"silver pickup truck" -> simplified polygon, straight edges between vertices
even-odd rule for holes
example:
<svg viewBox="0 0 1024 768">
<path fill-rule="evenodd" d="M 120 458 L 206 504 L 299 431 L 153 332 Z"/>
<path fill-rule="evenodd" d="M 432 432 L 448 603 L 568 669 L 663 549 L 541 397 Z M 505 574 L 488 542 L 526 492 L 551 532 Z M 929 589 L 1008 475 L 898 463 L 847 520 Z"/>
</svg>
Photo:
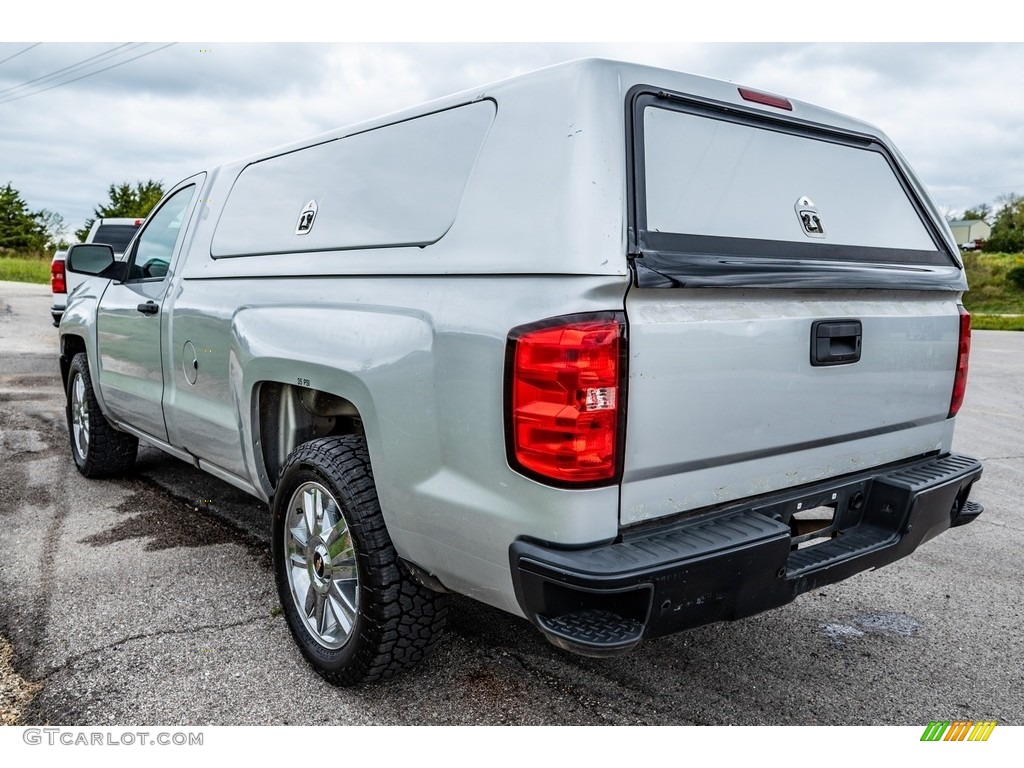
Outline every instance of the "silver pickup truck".
<svg viewBox="0 0 1024 768">
<path fill-rule="evenodd" d="M 951 454 L 954 420 L 965 394 L 971 323 L 959 300 L 967 285 L 955 242 L 918 179 L 884 134 L 870 125 L 787 98 L 682 73 L 587 59 L 486 86 L 197 174 L 174 186 L 134 238 L 123 263 L 105 245 L 72 246 L 67 269 L 94 276 L 70 299 L 59 329 L 72 456 L 85 477 L 129 470 L 140 438 L 270 503 L 276 580 L 285 615 L 304 656 L 326 679 L 345 685 L 378 680 L 418 662 L 439 639 L 453 591 L 529 619 L 553 644 L 578 653 L 609 656 L 659 636 L 780 606 L 809 590 L 905 557 L 925 541 L 982 513 L 968 497 L 982 470 L 977 460 Z"/>
</svg>

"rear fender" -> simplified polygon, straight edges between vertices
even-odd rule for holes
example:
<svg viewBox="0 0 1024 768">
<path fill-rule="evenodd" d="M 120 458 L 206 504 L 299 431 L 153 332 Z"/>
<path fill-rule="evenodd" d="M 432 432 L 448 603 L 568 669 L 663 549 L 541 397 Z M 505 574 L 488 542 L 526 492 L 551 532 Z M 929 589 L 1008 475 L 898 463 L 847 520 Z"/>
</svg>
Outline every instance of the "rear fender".
<svg viewBox="0 0 1024 768">
<path fill-rule="evenodd" d="M 421 313 L 388 307 L 318 306 L 277 305 L 270 307 L 242 307 L 233 318 L 231 355 L 229 363 L 233 399 L 240 414 L 246 465 L 252 469 L 252 481 L 270 497 L 276 481 L 267 468 L 260 436 L 260 389 L 267 381 L 326 393 L 351 403 L 361 420 L 385 517 L 394 538 L 402 526 L 388 501 L 422 480 L 418 473 L 436 465 L 441 452 L 436 416 L 434 378 L 434 333 L 429 319 Z"/>
</svg>

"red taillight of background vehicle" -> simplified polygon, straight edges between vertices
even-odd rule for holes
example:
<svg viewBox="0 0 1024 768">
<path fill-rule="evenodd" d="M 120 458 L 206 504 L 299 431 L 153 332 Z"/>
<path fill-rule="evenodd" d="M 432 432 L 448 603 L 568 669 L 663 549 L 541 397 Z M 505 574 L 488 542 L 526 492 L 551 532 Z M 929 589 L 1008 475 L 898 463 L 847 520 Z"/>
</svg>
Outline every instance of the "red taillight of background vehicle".
<svg viewBox="0 0 1024 768">
<path fill-rule="evenodd" d="M 522 473 L 548 483 L 568 487 L 604 485 L 616 481 L 620 474 L 622 426 L 625 404 L 625 318 L 620 312 L 567 316 L 516 328 L 509 335 L 506 363 L 506 441 L 510 465 Z"/>
<path fill-rule="evenodd" d="M 51 288 L 53 293 L 66 293 L 66 283 L 65 262 L 62 260 L 56 260 L 51 263 Z"/>
<path fill-rule="evenodd" d="M 959 410 L 963 402 L 967 382 L 969 358 L 971 343 L 971 321 L 970 314 L 963 306 L 959 306 L 960 319 L 958 349 L 955 377 L 948 418 L 955 416 Z"/>
</svg>

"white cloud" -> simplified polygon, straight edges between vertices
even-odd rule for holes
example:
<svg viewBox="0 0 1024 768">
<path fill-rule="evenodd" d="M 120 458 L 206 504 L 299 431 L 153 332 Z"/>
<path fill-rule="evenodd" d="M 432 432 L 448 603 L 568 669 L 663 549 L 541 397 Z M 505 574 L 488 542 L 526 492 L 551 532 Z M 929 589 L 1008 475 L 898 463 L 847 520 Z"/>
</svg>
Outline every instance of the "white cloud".
<svg viewBox="0 0 1024 768">
<path fill-rule="evenodd" d="M 467 88 L 575 57 L 597 55 L 694 72 L 772 91 L 860 117 L 881 127 L 896 141 L 944 208 L 960 209 L 1012 191 L 1024 192 L 1024 155 L 1019 138 L 1024 106 L 1018 97 L 1024 65 L 1024 45 L 753 44 L 651 43 L 583 43 L 332 44 L 182 43 L 80 81 L 12 101 L 60 78 L 17 90 L 5 90 L 109 51 L 117 44 L 42 44 L 0 65 L 0 184 L 12 181 L 34 209 L 49 207 L 77 227 L 105 197 L 109 184 L 154 178 L 168 185 L 200 169 Z M 26 43 L 0 43 L 0 61 L 27 47 Z M 149 44 L 119 56 L 123 59 L 159 47 Z"/>
</svg>

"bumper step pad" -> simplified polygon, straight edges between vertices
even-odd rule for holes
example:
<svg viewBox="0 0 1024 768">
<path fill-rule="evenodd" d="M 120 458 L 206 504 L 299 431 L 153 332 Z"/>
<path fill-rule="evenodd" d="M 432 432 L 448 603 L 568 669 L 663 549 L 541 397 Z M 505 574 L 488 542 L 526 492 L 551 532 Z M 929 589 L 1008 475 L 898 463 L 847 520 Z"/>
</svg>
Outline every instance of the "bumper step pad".
<svg viewBox="0 0 1024 768">
<path fill-rule="evenodd" d="M 559 646 L 578 653 L 602 657 L 624 652 L 630 650 L 640 642 L 643 636 L 644 626 L 638 621 L 620 616 L 610 611 L 595 609 L 566 614 L 555 618 L 538 617 L 538 622 L 550 641 Z"/>
<path fill-rule="evenodd" d="M 984 507 L 979 503 L 971 501 L 967 501 L 963 506 L 959 513 L 953 521 L 953 527 L 968 524 L 974 520 L 984 512 Z"/>
<path fill-rule="evenodd" d="M 862 526 L 850 535 L 840 537 L 814 547 L 791 552 L 787 565 L 786 577 L 791 579 L 821 568 L 871 552 L 895 541 L 898 536 L 895 532 L 874 526 Z"/>
</svg>

